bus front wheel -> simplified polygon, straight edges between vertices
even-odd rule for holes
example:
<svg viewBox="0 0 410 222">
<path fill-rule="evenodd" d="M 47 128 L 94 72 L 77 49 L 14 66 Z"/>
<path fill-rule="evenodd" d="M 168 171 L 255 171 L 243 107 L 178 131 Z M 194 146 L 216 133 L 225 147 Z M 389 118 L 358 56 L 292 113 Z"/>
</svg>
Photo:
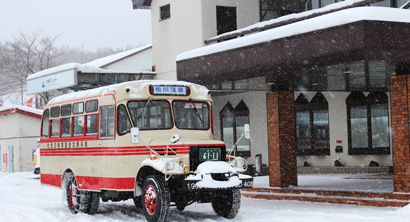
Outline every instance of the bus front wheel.
<svg viewBox="0 0 410 222">
<path fill-rule="evenodd" d="M 143 193 L 141 206 L 142 206 L 144 214 L 148 222 L 161 221 L 166 221 L 169 213 L 170 195 L 169 190 L 165 183 L 164 178 L 160 176 L 148 176 L 143 183 Z"/>
<path fill-rule="evenodd" d="M 240 190 L 236 189 L 232 190 L 224 190 L 216 191 L 212 199 L 212 207 L 215 213 L 219 216 L 226 217 L 224 218 L 230 219 L 234 218 L 237 214 L 239 211 L 240 206 L 241 202 L 241 197 Z"/>
</svg>

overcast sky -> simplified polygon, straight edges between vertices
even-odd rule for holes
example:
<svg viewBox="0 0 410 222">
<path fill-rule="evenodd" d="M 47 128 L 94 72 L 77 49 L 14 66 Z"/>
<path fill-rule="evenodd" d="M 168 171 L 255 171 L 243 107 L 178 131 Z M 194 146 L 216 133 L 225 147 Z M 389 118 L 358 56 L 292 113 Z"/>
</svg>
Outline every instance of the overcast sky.
<svg viewBox="0 0 410 222">
<path fill-rule="evenodd" d="M 130 46 L 137 46 L 152 43 L 151 32 L 151 10 L 133 10 L 131 0 L 0 0 L 0 41 L 4 43 L 20 32 L 26 33 L 40 30 L 52 36 L 61 35 L 57 40 L 57 44 L 80 48 L 83 45 L 84 50 L 95 51 L 100 47 L 123 48 Z"/>
</svg>

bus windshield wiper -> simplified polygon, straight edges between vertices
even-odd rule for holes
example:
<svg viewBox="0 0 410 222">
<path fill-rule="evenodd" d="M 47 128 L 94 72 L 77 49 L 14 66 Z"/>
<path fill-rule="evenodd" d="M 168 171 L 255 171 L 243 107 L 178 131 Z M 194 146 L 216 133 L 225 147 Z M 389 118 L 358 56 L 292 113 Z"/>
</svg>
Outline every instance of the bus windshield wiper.
<svg viewBox="0 0 410 222">
<path fill-rule="evenodd" d="M 145 110 L 147 106 L 151 100 L 151 98 L 149 98 L 147 102 L 145 104 L 142 110 L 141 111 L 141 112 L 138 116 L 136 120 L 137 123 L 138 121 L 141 117 Z"/>
<path fill-rule="evenodd" d="M 197 116 L 200 120 L 203 125 L 204 123 L 204 122 L 199 113 L 199 112 L 196 107 L 194 101 L 193 104 L 193 108 Z"/>
</svg>

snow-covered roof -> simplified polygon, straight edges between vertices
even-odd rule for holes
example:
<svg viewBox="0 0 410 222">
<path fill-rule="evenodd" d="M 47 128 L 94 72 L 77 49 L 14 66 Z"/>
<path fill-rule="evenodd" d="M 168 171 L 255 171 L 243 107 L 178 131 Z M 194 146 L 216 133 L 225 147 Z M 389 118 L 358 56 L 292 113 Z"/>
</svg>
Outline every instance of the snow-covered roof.
<svg viewBox="0 0 410 222">
<path fill-rule="evenodd" d="M 395 22 L 410 23 L 410 10 L 406 10 L 394 8 L 380 7 L 358 7 L 339 11 L 308 19 L 260 32 L 242 37 L 192 50 L 178 55 L 176 60 L 179 61 L 202 56 L 252 45 L 278 39 L 297 35 L 351 23 L 361 21 L 382 21 Z M 247 28 L 251 29 L 256 26 L 263 26 L 267 23 L 262 22 Z M 288 15 L 292 17 L 296 15 Z M 323 9 L 330 9 L 326 7 Z"/>
<path fill-rule="evenodd" d="M 109 56 L 98 59 L 95 60 L 85 64 L 87 66 L 91 66 L 101 68 L 105 68 L 103 67 L 117 62 L 126 58 L 140 53 L 148 49 L 152 48 L 152 44 L 150 44 L 144 46 L 129 50 L 122 52 Z"/>
<path fill-rule="evenodd" d="M 34 79 L 39 77 L 48 75 L 68 70 L 76 70 L 81 72 L 94 73 L 110 73 L 113 71 L 102 69 L 97 67 L 76 63 L 69 63 L 47 69 L 28 76 L 27 80 Z"/>
<path fill-rule="evenodd" d="M 13 113 L 29 114 L 33 114 L 35 118 L 41 118 L 42 114 L 43 114 L 43 110 L 33 108 L 24 106 L 16 105 L 7 105 L 9 106 L 0 107 L 0 115 L 8 114 Z M 24 112 L 21 112 L 22 111 Z"/>
<path fill-rule="evenodd" d="M 101 58 L 85 64 L 75 63 L 69 63 L 58 66 L 41 71 L 31 75 L 26 80 L 34 79 L 42 76 L 46 76 L 52 74 L 57 73 L 68 70 L 76 70 L 77 72 L 88 73 L 132 73 L 134 72 L 127 71 L 109 70 L 101 68 L 105 66 L 116 62 L 128 57 L 139 53 L 153 46 L 150 44 L 145 46 L 126 51 L 109 56 Z M 142 72 L 148 74 L 153 72 Z M 140 71 L 136 73 L 142 73 Z"/>
<path fill-rule="evenodd" d="M 290 14 L 266 21 L 261 22 L 239 29 L 219 35 L 211 38 L 205 41 L 211 42 L 221 38 L 222 37 L 226 37 L 234 35 L 240 36 L 242 34 L 247 34 L 257 32 L 262 28 L 267 28 L 267 29 L 271 26 L 278 25 L 284 22 L 290 22 L 295 21 L 299 19 L 303 19 L 307 17 L 318 15 L 350 7 L 354 7 L 356 4 L 364 2 L 363 0 L 347 0 L 336 3 L 333 3 L 321 8 L 311 10 L 303 12 Z"/>
</svg>

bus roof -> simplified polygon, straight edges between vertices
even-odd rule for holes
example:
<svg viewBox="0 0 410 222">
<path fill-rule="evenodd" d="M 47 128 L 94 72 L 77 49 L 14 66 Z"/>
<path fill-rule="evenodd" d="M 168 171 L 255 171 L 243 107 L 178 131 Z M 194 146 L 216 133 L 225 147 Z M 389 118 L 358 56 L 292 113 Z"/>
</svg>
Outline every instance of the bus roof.
<svg viewBox="0 0 410 222">
<path fill-rule="evenodd" d="M 209 90 L 205 87 L 197 84 L 181 81 L 174 81 L 152 80 L 141 80 L 135 81 L 125 82 L 83 91 L 71 93 L 59 96 L 50 100 L 47 106 L 58 103 L 74 101 L 84 99 L 112 94 L 118 95 L 117 94 L 118 91 L 129 89 L 129 99 L 139 99 L 153 97 L 153 96 L 149 94 L 149 85 L 174 86 L 188 86 L 191 91 L 190 97 L 192 98 L 204 100 L 209 100 Z"/>
</svg>

